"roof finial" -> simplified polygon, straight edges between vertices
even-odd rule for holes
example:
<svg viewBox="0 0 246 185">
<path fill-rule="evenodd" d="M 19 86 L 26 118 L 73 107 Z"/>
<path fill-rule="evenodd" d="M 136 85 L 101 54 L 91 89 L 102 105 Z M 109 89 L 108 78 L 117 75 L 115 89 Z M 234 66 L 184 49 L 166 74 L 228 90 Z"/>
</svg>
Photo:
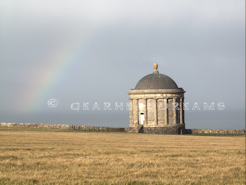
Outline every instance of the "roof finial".
<svg viewBox="0 0 246 185">
<path fill-rule="evenodd" d="M 153 66 L 154 68 L 154 73 L 158 73 L 157 67 L 158 69 L 158 64 L 155 62 Z"/>
</svg>

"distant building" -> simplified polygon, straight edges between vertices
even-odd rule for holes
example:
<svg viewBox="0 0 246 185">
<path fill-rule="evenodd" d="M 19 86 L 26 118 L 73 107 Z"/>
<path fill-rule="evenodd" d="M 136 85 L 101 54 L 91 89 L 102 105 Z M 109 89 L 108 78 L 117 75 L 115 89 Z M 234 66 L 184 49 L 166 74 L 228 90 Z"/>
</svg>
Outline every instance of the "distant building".
<svg viewBox="0 0 246 185">
<path fill-rule="evenodd" d="M 175 82 L 169 77 L 163 74 L 160 74 L 157 69 L 159 64 L 155 63 L 154 66 L 154 71 L 153 73 L 143 77 L 136 85 L 135 89 L 132 89 L 128 92 L 129 96 L 130 108 L 130 132 L 158 133 L 165 134 L 181 134 L 185 132 L 184 112 L 183 108 L 184 96 L 185 91 L 181 88 L 179 88 Z"/>
</svg>

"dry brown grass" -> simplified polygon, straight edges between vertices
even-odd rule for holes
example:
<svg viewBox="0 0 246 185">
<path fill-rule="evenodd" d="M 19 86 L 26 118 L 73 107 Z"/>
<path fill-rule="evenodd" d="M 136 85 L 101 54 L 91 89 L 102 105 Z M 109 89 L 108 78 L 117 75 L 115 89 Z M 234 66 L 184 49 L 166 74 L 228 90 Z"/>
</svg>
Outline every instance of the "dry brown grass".
<svg viewBox="0 0 246 185">
<path fill-rule="evenodd" d="M 105 184 L 245 184 L 245 136 L 240 136 L 236 137 L 214 136 L 165 135 L 143 134 L 113 133 L 99 133 L 93 132 L 89 133 L 81 132 L 25 131 L 25 129 L 15 130 L 0 128 L 0 184 Z"/>
</svg>

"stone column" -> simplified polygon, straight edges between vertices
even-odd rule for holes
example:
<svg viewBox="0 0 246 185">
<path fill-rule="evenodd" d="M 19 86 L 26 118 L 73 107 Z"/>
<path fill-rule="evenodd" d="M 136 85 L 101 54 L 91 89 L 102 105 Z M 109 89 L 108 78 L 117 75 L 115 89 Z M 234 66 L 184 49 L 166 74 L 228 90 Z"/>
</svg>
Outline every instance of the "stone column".
<svg viewBox="0 0 246 185">
<path fill-rule="evenodd" d="M 183 98 L 180 98 L 180 124 L 183 124 Z"/>
<path fill-rule="evenodd" d="M 158 125 L 158 110 L 157 99 L 155 99 L 155 107 L 154 105 L 155 111 L 155 124 Z"/>
<path fill-rule="evenodd" d="M 176 98 L 173 98 L 173 124 L 176 124 L 177 123 L 176 112 L 176 107 L 175 106 L 176 102 Z"/>
<path fill-rule="evenodd" d="M 168 99 L 164 99 L 164 104 L 165 108 L 164 112 L 165 110 L 164 117 L 165 122 L 164 120 L 164 122 L 167 126 L 168 122 Z"/>
<path fill-rule="evenodd" d="M 133 102 L 133 110 L 134 122 L 134 126 L 137 126 L 139 123 L 139 112 L 138 103 L 138 99 L 134 99 Z"/>
<path fill-rule="evenodd" d="M 130 103 L 129 108 L 129 112 L 130 116 L 129 114 L 130 120 L 130 127 L 134 127 L 134 118 L 133 114 L 134 116 L 133 111 L 133 100 L 131 99 L 129 99 L 129 105 Z"/>
<path fill-rule="evenodd" d="M 144 99 L 144 103 L 145 105 L 144 109 L 145 121 L 145 125 L 148 125 L 148 121 L 146 120 L 148 120 L 147 113 L 147 99 Z"/>
</svg>

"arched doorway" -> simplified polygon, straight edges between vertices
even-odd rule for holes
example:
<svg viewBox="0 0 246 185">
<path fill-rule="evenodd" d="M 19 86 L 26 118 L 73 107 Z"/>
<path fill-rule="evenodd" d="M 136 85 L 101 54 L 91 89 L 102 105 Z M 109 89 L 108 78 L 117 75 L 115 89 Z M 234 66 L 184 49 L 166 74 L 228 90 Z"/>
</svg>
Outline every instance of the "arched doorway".
<svg viewBox="0 0 246 185">
<path fill-rule="evenodd" d="M 145 116 L 144 118 L 144 113 L 140 113 L 140 124 L 143 125 L 144 124 Z"/>
</svg>

